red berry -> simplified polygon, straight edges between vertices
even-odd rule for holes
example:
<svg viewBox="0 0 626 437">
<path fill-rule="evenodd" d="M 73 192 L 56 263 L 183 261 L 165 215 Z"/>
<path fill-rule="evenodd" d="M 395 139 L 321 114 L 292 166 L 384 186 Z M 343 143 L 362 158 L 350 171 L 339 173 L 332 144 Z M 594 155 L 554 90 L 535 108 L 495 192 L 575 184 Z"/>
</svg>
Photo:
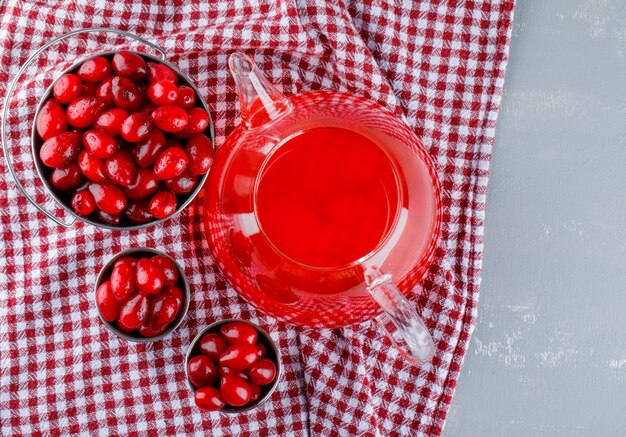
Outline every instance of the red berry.
<svg viewBox="0 0 626 437">
<path fill-rule="evenodd" d="M 96 304 L 98 309 L 105 320 L 109 322 L 113 322 L 118 318 L 121 306 L 113 294 L 110 281 L 106 281 L 99 286 L 96 292 Z"/>
<path fill-rule="evenodd" d="M 156 105 L 160 106 L 165 105 L 170 105 L 174 104 L 177 98 L 177 89 L 176 85 L 172 82 L 167 80 L 161 80 L 152 83 L 149 87 L 147 91 L 147 95 L 150 101 Z"/>
<path fill-rule="evenodd" d="M 121 222 L 122 217 L 121 214 L 110 214 L 104 211 L 97 209 L 95 213 L 96 217 L 103 223 L 107 224 L 111 226 L 118 226 Z"/>
<path fill-rule="evenodd" d="M 100 114 L 106 110 L 107 105 L 105 101 L 98 97 L 87 97 L 83 96 L 71 102 L 66 109 L 66 117 L 69 125 L 79 128 L 85 128 L 93 125 Z"/>
<path fill-rule="evenodd" d="M 196 107 L 188 109 L 187 113 L 188 117 L 188 121 L 186 127 L 181 130 L 176 132 L 175 136 L 178 138 L 188 138 L 194 135 L 202 133 L 207 129 L 209 122 L 209 118 L 208 114 L 204 109 Z"/>
<path fill-rule="evenodd" d="M 178 287 L 174 285 L 170 286 L 166 286 L 163 291 L 162 293 L 165 294 L 172 296 L 176 301 L 179 308 L 181 308 L 184 300 L 184 298 L 182 290 Z"/>
<path fill-rule="evenodd" d="M 254 345 L 246 343 L 236 343 L 238 344 L 231 345 L 220 357 L 219 363 L 224 366 L 239 370 L 243 370 L 248 368 L 255 363 L 258 357 L 256 348 Z"/>
<path fill-rule="evenodd" d="M 113 155 L 117 148 L 117 143 L 113 137 L 104 131 L 94 129 L 83 132 L 82 139 L 82 143 L 86 150 L 93 156 L 97 158 L 107 158 Z"/>
<path fill-rule="evenodd" d="M 132 79 L 137 80 L 147 77 L 147 67 L 143 58 L 135 53 L 122 51 L 115 54 L 112 61 L 112 67 L 115 73 L 124 76 L 126 76 Z"/>
<path fill-rule="evenodd" d="M 92 83 L 102 81 L 111 74 L 111 69 L 109 61 L 106 58 L 98 56 L 87 60 L 81 65 L 78 71 L 78 75 L 82 81 Z"/>
<path fill-rule="evenodd" d="M 96 94 L 99 83 L 83 83 L 83 86 L 82 97 L 96 97 Z"/>
<path fill-rule="evenodd" d="M 236 344 L 245 343 L 253 346 L 257 341 L 257 330 L 252 326 L 243 322 L 230 322 L 220 327 L 220 331 L 224 338 L 231 344 Z"/>
<path fill-rule="evenodd" d="M 147 258 L 141 258 L 137 264 L 136 273 L 137 279 L 136 277 L 137 286 L 142 293 L 147 294 L 157 294 L 162 290 L 165 280 L 165 276 L 160 266 L 153 262 Z"/>
<path fill-rule="evenodd" d="M 139 333 L 144 337 L 148 337 L 149 338 L 157 336 L 163 333 L 167 328 L 167 326 L 158 327 L 157 329 L 153 328 L 151 324 L 149 319 L 148 319 L 141 325 L 139 329 Z"/>
<path fill-rule="evenodd" d="M 232 406 L 239 407 L 245 405 L 250 400 L 251 394 L 251 390 L 249 385 L 243 378 L 232 375 L 226 375 L 221 378 L 220 387 L 220 391 L 226 403 Z"/>
<path fill-rule="evenodd" d="M 67 104 L 81 96 L 83 89 L 83 85 L 81 80 L 76 74 L 64 74 L 56 81 L 53 87 L 53 92 L 54 96 L 60 103 Z"/>
<path fill-rule="evenodd" d="M 135 224 L 142 224 L 150 222 L 155 218 L 150 214 L 147 201 L 139 200 L 128 200 L 126 208 L 124 211 L 124 216 L 130 221 Z"/>
<path fill-rule="evenodd" d="M 241 370 L 237 370 L 232 368 L 220 365 L 218 365 L 218 374 L 221 376 L 228 375 L 232 375 L 237 376 L 247 381 L 249 380 L 249 378 L 245 371 Z"/>
<path fill-rule="evenodd" d="M 158 219 L 163 219 L 171 215 L 176 211 L 177 203 L 177 198 L 175 194 L 171 192 L 167 191 L 161 191 L 153 196 L 149 203 L 149 210 L 152 215 Z"/>
<path fill-rule="evenodd" d="M 152 113 L 157 107 L 157 106 L 148 101 L 148 102 L 143 104 L 141 108 L 136 112 L 138 112 L 142 113 L 150 117 Z"/>
<path fill-rule="evenodd" d="M 201 352 L 217 362 L 220 357 L 228 348 L 228 344 L 226 340 L 220 334 L 216 333 L 208 333 L 201 338 L 200 344 L 200 348 Z"/>
<path fill-rule="evenodd" d="M 99 183 L 93 183 L 89 185 L 89 190 L 94 197 L 97 207 L 103 211 L 112 215 L 117 214 L 124 210 L 126 203 L 126 198 L 122 190 L 118 187 L 110 183 L 101 182 Z"/>
<path fill-rule="evenodd" d="M 148 116 L 140 112 L 136 112 L 129 115 L 122 124 L 120 132 L 122 137 L 129 142 L 138 142 L 143 140 L 148 137 L 152 128 L 152 124 Z"/>
<path fill-rule="evenodd" d="M 141 91 L 137 87 L 129 78 L 121 76 L 115 76 L 112 80 L 112 93 L 114 102 L 116 106 L 130 112 L 136 111 L 141 107 L 142 99 Z"/>
<path fill-rule="evenodd" d="M 112 136 L 116 136 L 120 135 L 122 124 L 129 114 L 122 109 L 118 108 L 113 108 L 103 112 L 96 120 L 94 124 L 94 128 L 101 130 Z"/>
<path fill-rule="evenodd" d="M 189 378 L 192 384 L 197 387 L 210 386 L 216 382 L 217 376 L 217 368 L 214 362 L 204 355 L 198 355 L 189 360 L 188 367 L 188 372 Z"/>
<path fill-rule="evenodd" d="M 188 115 L 186 111 L 180 107 L 172 105 L 164 105 L 166 106 L 161 106 L 154 110 L 151 115 L 151 119 L 157 127 L 166 132 L 178 132 L 182 130 L 187 126 L 188 120 Z"/>
<path fill-rule="evenodd" d="M 110 107 L 114 105 L 114 100 L 112 90 L 112 83 L 113 77 L 108 77 L 99 84 L 95 92 L 95 96 L 103 99 L 107 104 Z"/>
<path fill-rule="evenodd" d="M 124 192 L 128 198 L 133 200 L 142 199 L 151 195 L 158 189 L 158 182 L 156 179 L 152 170 L 148 168 L 139 168 L 135 173 L 133 178 L 124 190 Z"/>
<path fill-rule="evenodd" d="M 148 167 L 154 164 L 160 154 L 166 148 L 166 140 L 165 136 L 161 130 L 154 128 L 150 132 L 146 138 L 138 142 L 132 146 L 131 153 L 138 166 L 143 167 Z"/>
<path fill-rule="evenodd" d="M 251 381 L 257 384 L 262 385 L 266 385 L 272 382 L 276 375 L 276 368 L 273 362 L 266 358 L 262 358 L 251 366 L 248 370 L 248 375 Z"/>
<path fill-rule="evenodd" d="M 183 85 L 178 87 L 177 93 L 178 95 L 177 99 L 175 103 L 176 105 L 182 107 L 180 108 L 188 109 L 194 106 L 196 101 L 196 93 L 192 88 L 188 86 Z"/>
<path fill-rule="evenodd" d="M 105 160 L 105 170 L 110 179 L 117 184 L 125 187 L 129 185 L 133 179 L 136 171 L 134 162 L 130 154 L 125 150 L 118 150 L 110 157 Z"/>
<path fill-rule="evenodd" d="M 152 261 L 161 267 L 165 276 L 164 286 L 171 286 L 176 284 L 179 278 L 178 270 L 174 262 L 169 257 L 162 255 L 157 255 L 151 258 L 151 262 Z"/>
<path fill-rule="evenodd" d="M 178 76 L 172 69 L 167 66 L 163 64 L 149 62 L 147 63 L 148 71 L 148 80 L 151 84 L 160 80 L 167 80 L 176 84 L 178 81 Z"/>
<path fill-rule="evenodd" d="M 83 174 L 80 171 L 76 163 L 72 162 L 65 167 L 54 169 L 50 176 L 50 181 L 53 187 L 59 190 L 69 190 L 78 187 L 84 180 Z"/>
<path fill-rule="evenodd" d="M 170 147 L 160 154 L 154 165 L 154 173 L 156 178 L 160 180 L 172 179 L 182 174 L 188 164 L 189 160 L 185 151 L 179 147 Z"/>
<path fill-rule="evenodd" d="M 266 348 L 264 344 L 262 343 L 258 343 L 256 344 L 257 352 L 257 356 L 260 358 L 264 357 L 266 354 Z"/>
<path fill-rule="evenodd" d="M 63 132 L 45 141 L 41 147 L 39 154 L 42 161 L 46 166 L 53 168 L 59 168 L 67 166 L 70 162 L 74 160 L 78 154 L 80 147 L 79 143 L 80 137 L 77 132 Z"/>
<path fill-rule="evenodd" d="M 221 409 L 225 406 L 225 402 L 220 392 L 215 387 L 206 386 L 198 389 L 195 393 L 195 403 L 197 407 L 203 410 L 208 411 L 216 411 Z"/>
<path fill-rule="evenodd" d="M 149 302 L 147 297 L 142 294 L 137 294 L 129 299 L 121 308 L 118 322 L 120 326 L 126 329 L 131 330 L 139 328 L 144 322 L 147 319 L 149 310 Z"/>
<path fill-rule="evenodd" d="M 77 214 L 81 216 L 86 216 L 90 214 L 94 211 L 96 207 L 95 200 L 93 196 L 88 190 L 84 189 L 76 192 L 73 196 L 71 202 L 72 207 Z"/>
<path fill-rule="evenodd" d="M 197 185 L 198 182 L 197 177 L 188 170 L 185 170 L 181 175 L 175 178 L 166 180 L 164 182 L 165 186 L 171 191 L 177 194 L 182 195 L 187 194 L 193 191 Z"/>
<path fill-rule="evenodd" d="M 78 165 L 80 170 L 86 177 L 92 181 L 96 182 L 100 182 L 106 180 L 105 164 L 103 159 L 97 158 L 88 153 L 86 150 L 80 152 L 78 159 Z"/>
<path fill-rule="evenodd" d="M 137 263 L 137 259 L 131 256 L 126 256 L 119 259 L 114 263 L 113 268 L 114 268 L 121 264 L 126 264 L 130 267 L 134 269 L 136 268 Z"/>
<path fill-rule="evenodd" d="M 176 298 L 168 294 L 162 293 L 152 300 L 150 316 L 150 323 L 154 330 L 164 326 L 168 326 L 176 317 L 180 308 L 177 303 Z"/>
<path fill-rule="evenodd" d="M 41 108 L 37 116 L 35 123 L 36 129 L 41 139 L 45 141 L 66 131 L 67 129 L 67 122 L 64 109 L 58 101 L 54 99 L 49 99 Z"/>
<path fill-rule="evenodd" d="M 261 389 L 259 385 L 253 382 L 249 381 L 248 382 L 251 392 L 250 402 L 253 402 L 257 400 L 261 397 Z"/>
<path fill-rule="evenodd" d="M 122 304 L 128 300 L 128 298 L 135 294 L 137 289 L 136 282 L 136 275 L 135 268 L 128 264 L 122 263 L 113 268 L 110 278 L 111 287 L 114 295 L 118 302 Z"/>
<path fill-rule="evenodd" d="M 197 175 L 203 175 L 208 171 L 213 161 L 213 156 L 214 156 L 212 144 L 209 138 L 206 135 L 198 134 L 191 137 L 188 141 L 186 146 L 186 150 L 189 160 L 188 170 Z"/>
</svg>

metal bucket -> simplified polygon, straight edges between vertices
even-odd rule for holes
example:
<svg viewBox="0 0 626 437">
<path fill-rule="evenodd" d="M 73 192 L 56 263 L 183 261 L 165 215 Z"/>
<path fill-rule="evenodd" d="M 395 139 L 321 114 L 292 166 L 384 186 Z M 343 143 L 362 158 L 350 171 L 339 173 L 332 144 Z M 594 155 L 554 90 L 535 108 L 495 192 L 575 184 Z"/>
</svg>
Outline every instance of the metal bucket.
<svg viewBox="0 0 626 437">
<path fill-rule="evenodd" d="M 196 94 L 197 100 L 209 116 L 209 125 L 204 133 L 209 135 L 215 153 L 214 126 L 208 106 L 200 94 L 198 89 L 187 75 L 182 72 L 175 66 L 166 60 L 166 53 L 164 49 L 153 43 L 137 35 L 122 30 L 107 28 L 88 28 L 73 31 L 53 39 L 33 53 L 22 66 L 8 88 L 5 97 L 2 118 L 1 133 L 4 156 L 12 176 L 18 187 L 22 193 L 36 209 L 58 224 L 67 228 L 71 228 L 77 220 L 102 228 L 117 230 L 127 230 L 142 229 L 166 221 L 180 213 L 185 207 L 189 205 L 201 190 L 208 176 L 208 171 L 200 180 L 194 191 L 184 196 L 182 202 L 173 214 L 163 219 L 153 221 L 143 224 L 124 226 L 113 226 L 85 217 L 80 216 L 74 212 L 67 199 L 62 199 L 58 192 L 51 186 L 45 173 L 49 171 L 39 157 L 39 150 L 43 142 L 37 135 L 35 121 L 43 105 L 52 94 L 52 90 L 58 78 L 65 74 L 77 69 L 79 65 L 91 58 L 99 56 L 109 57 L 116 52 L 110 50 L 97 53 L 81 58 L 68 68 L 58 73 L 58 76 L 54 79 L 41 98 L 32 120 L 31 139 L 32 154 L 37 173 L 47 191 L 65 211 L 72 216 L 67 222 L 61 220 L 45 209 L 32 198 L 19 180 L 14 168 L 7 143 L 6 130 L 9 102 L 20 79 L 28 66 L 42 53 L 51 46 L 74 35 L 96 32 L 108 32 L 118 34 L 140 42 L 160 52 L 161 58 L 147 53 L 130 50 L 123 50 L 138 54 L 147 61 L 164 64 L 173 70 L 179 77 L 179 83 L 190 86 Z"/>
</svg>

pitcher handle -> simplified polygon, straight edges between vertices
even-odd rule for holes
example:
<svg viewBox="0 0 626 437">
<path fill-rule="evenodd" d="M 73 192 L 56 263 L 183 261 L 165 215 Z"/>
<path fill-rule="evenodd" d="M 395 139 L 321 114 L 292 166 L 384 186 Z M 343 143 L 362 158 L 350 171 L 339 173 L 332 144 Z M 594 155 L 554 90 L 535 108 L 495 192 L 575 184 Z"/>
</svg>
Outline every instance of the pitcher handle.
<svg viewBox="0 0 626 437">
<path fill-rule="evenodd" d="M 113 33 L 121 35 L 140 42 L 154 49 L 160 53 L 163 59 L 166 59 L 166 53 L 164 49 L 157 45 L 139 36 L 126 31 L 112 28 L 85 28 L 72 31 L 55 38 L 51 40 L 33 53 L 23 64 L 11 83 L 7 90 L 4 101 L 1 123 L 1 136 L 3 153 L 12 177 L 21 192 L 35 208 L 57 224 L 66 228 L 71 228 L 77 219 L 72 217 L 69 222 L 65 222 L 56 217 L 38 204 L 28 193 L 18 178 L 14 168 L 6 138 L 6 122 L 8 114 L 9 103 L 15 89 L 21 77 L 29 65 L 43 52 L 51 46 L 59 42 L 77 34 L 97 32 Z"/>
<path fill-rule="evenodd" d="M 381 318 L 375 319 L 404 358 L 413 364 L 419 364 L 427 362 L 434 356 L 435 346 L 432 338 L 422 319 L 417 313 L 414 306 L 401 292 L 393 282 L 390 274 L 384 274 L 376 267 L 369 267 L 365 272 L 365 278 L 369 292 L 374 299 L 378 303 L 397 330 L 408 347 L 408 351 L 394 339 L 393 332 Z"/>
</svg>

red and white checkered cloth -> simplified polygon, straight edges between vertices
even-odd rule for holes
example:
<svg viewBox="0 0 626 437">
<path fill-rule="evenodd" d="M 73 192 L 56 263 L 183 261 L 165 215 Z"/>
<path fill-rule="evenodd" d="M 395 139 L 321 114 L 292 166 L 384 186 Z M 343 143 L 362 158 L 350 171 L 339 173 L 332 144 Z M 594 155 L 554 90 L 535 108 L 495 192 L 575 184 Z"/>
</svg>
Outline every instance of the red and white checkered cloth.
<svg viewBox="0 0 626 437">
<path fill-rule="evenodd" d="M 212 108 L 218 146 L 239 121 L 233 84 L 226 67 L 227 53 L 236 49 L 253 54 L 263 72 L 286 93 L 324 88 L 354 92 L 376 100 L 402 116 L 422 140 L 436 162 L 444 191 L 443 239 L 435 264 L 413 297 L 433 336 L 438 350 L 432 362 L 419 368 L 408 366 L 374 324 L 368 323 L 339 330 L 299 330 L 260 314 L 235 294 L 216 269 L 203 234 L 201 201 L 196 201 L 177 218 L 143 231 L 112 232 L 79 223 L 69 230 L 56 226 L 26 202 L 4 166 L 0 183 L 0 350 L 1 356 L 0 403 L 1 435 L 53 434 L 148 435 L 184 434 L 211 435 L 440 435 L 476 316 L 483 244 L 483 223 L 490 156 L 508 52 L 514 0 L 419 1 L 345 0 L 274 0 L 193 2 L 187 1 L 111 1 L 77 0 L 55 3 L 48 0 L 7 1 L 0 6 L 0 97 L 26 57 L 50 39 L 75 28 L 102 26 L 130 30 L 166 48 L 171 60 L 193 79 Z M 200 413 L 185 383 L 184 356 L 188 343 L 205 324 L 229 316 L 249 318 L 270 331 L 282 350 L 286 372 L 271 400 L 249 414 Z M 185 268 L 192 290 L 191 308 L 184 323 L 169 339 L 152 344 L 130 344 L 108 333 L 97 316 L 91 291 L 100 267 L 114 253 L 135 244 L 161 248 L 176 257 Z M 12 152 L 20 178 L 47 208 L 55 208 L 37 181 L 29 154 L 32 110 L 55 72 L 85 54 L 123 45 L 126 40 L 92 35 L 63 49 L 40 58 L 10 108 Z"/>
</svg>

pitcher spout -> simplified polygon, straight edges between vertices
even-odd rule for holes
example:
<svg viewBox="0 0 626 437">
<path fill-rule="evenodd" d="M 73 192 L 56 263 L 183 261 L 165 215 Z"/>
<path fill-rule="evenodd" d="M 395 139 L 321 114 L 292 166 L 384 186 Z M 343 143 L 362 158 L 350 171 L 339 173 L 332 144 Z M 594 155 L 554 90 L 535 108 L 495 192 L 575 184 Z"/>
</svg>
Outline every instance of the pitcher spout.
<svg viewBox="0 0 626 437">
<path fill-rule="evenodd" d="M 291 104 L 288 98 L 278 91 L 274 85 L 263 75 L 249 56 L 240 52 L 235 52 L 229 56 L 229 67 L 235 81 L 240 103 L 242 122 L 247 129 L 252 129 L 273 123 L 289 111 Z"/>
</svg>

